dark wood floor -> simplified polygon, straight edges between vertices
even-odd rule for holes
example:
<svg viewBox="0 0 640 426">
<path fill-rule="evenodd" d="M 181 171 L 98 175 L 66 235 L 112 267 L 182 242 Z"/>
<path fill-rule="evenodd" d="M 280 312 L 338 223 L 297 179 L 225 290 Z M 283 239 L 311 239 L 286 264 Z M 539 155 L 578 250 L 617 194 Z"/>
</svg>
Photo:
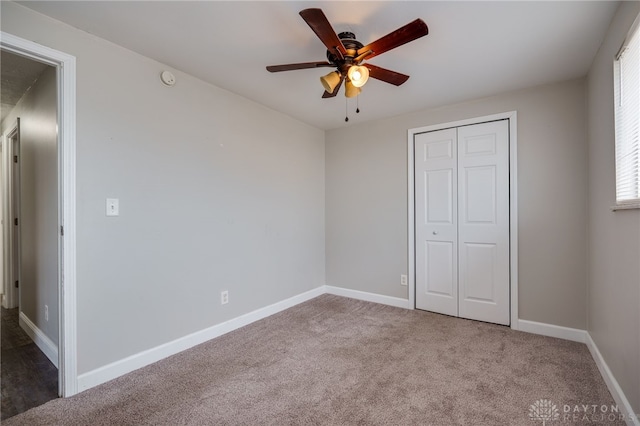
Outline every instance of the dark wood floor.
<svg viewBox="0 0 640 426">
<path fill-rule="evenodd" d="M 3 420 L 49 401 L 58 397 L 58 370 L 40 350 L 25 332 L 19 326 L 18 308 L 12 309 L 6 309 L 2 308 L 1 319 L 0 359 L 1 381 L 1 398 L 0 419 Z"/>
</svg>

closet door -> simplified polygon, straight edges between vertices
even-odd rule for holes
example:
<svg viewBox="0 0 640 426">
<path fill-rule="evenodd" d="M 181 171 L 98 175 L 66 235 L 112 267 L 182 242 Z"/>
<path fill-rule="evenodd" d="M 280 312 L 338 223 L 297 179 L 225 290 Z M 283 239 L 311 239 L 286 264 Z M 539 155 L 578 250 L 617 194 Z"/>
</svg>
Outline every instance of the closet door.
<svg viewBox="0 0 640 426">
<path fill-rule="evenodd" d="M 416 308 L 455 316 L 508 325 L 510 321 L 509 244 L 509 124 L 508 119 L 494 122 L 465 126 L 415 135 L 414 143 L 415 175 L 415 222 Z"/>
<path fill-rule="evenodd" d="M 508 325 L 510 321 L 509 284 L 509 135 L 508 120 L 458 127 L 458 257 L 459 287 L 459 316 L 466 318 Z"/>
<path fill-rule="evenodd" d="M 457 219 L 457 157 L 456 128 L 415 135 L 415 208 L 416 304 L 417 308 L 455 316 L 458 316 L 458 266 Z"/>
</svg>

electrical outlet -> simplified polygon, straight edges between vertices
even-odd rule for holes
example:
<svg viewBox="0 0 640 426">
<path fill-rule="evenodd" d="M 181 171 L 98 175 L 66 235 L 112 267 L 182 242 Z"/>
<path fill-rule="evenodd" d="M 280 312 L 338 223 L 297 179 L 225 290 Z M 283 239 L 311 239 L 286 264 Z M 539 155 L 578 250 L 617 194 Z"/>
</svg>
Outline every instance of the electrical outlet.
<svg viewBox="0 0 640 426">
<path fill-rule="evenodd" d="M 401 279 L 400 284 L 403 286 L 407 286 L 407 275 L 401 275 Z"/>
<path fill-rule="evenodd" d="M 45 321 L 47 321 L 48 323 L 49 318 L 48 305 L 44 305 Z"/>
<path fill-rule="evenodd" d="M 228 303 L 229 301 L 229 295 L 227 290 L 221 292 L 221 304 L 223 305 Z"/>
</svg>

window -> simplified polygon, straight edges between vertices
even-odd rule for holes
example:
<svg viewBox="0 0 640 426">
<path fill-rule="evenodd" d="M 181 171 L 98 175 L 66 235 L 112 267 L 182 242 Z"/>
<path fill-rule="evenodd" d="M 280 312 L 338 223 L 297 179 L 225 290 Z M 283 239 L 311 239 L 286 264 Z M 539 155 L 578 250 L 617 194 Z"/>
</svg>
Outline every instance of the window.
<svg viewBox="0 0 640 426">
<path fill-rule="evenodd" d="M 616 208 L 640 208 L 640 32 L 638 28 L 640 17 L 638 17 L 618 54 L 614 63 L 615 95 L 615 125 L 616 179 Z"/>
</svg>

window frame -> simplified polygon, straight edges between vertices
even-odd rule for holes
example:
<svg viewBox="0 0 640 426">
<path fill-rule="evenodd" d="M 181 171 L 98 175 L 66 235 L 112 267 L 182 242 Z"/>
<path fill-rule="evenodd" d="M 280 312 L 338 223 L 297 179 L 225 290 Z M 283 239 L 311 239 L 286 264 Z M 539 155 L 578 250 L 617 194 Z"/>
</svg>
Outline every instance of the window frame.
<svg viewBox="0 0 640 426">
<path fill-rule="evenodd" d="M 638 118 L 637 131 L 639 133 L 635 138 L 631 137 L 631 143 L 627 140 L 621 143 L 619 135 L 619 119 L 618 115 L 624 87 L 622 77 L 620 60 L 632 42 L 636 43 L 637 49 L 636 56 L 640 59 L 640 13 L 636 18 L 625 38 L 624 42 L 615 56 L 613 65 L 614 75 L 614 119 L 615 153 L 615 204 L 611 210 L 636 209 L 640 209 L 640 118 Z M 631 166 L 629 171 L 625 166 L 626 177 L 620 176 L 621 172 L 621 165 L 619 161 L 619 153 L 621 149 L 627 150 L 631 150 L 635 159 L 631 159 Z M 620 185 L 629 185 L 633 186 L 632 193 L 636 198 L 624 199 L 619 199 Z M 638 111 L 638 117 L 640 117 L 640 81 L 638 81 L 636 88 L 638 93 L 634 94 L 639 100 L 636 106 Z M 640 80 L 640 61 L 639 61 L 637 73 L 638 79 Z M 621 146 L 629 142 L 630 146 Z"/>
</svg>

